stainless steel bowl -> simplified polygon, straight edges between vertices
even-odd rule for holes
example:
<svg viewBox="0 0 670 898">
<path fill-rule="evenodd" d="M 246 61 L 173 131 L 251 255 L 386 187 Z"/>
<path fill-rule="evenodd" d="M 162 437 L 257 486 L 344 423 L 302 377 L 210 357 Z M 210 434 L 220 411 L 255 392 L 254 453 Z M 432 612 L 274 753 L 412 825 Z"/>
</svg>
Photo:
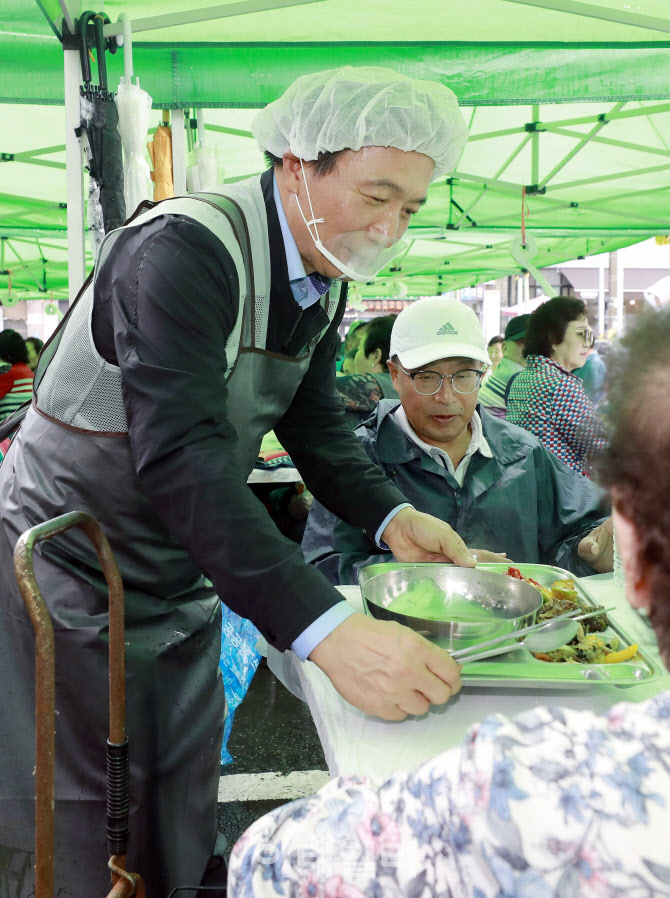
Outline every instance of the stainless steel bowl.
<svg viewBox="0 0 670 898">
<path fill-rule="evenodd" d="M 526 582 L 512 578 L 503 573 L 438 564 L 380 563 L 366 566 L 360 570 L 358 579 L 367 613 L 374 618 L 399 622 L 444 647 L 450 649 L 463 648 L 521 628 L 534 622 L 536 613 L 543 601 L 540 592 Z M 435 620 L 396 612 L 388 608 L 390 604 L 416 583 L 429 579 L 444 595 L 444 620 Z M 476 620 L 449 620 L 450 608 L 458 604 L 459 618 L 463 617 L 463 600 L 477 605 Z M 481 609 L 488 613 L 483 618 Z"/>
</svg>

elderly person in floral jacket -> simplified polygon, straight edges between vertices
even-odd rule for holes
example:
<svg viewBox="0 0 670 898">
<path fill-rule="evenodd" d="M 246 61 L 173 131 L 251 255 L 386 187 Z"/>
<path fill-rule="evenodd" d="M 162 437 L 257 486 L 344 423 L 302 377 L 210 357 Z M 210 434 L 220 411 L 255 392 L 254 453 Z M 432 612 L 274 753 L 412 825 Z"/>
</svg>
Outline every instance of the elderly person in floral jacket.
<svg viewBox="0 0 670 898">
<path fill-rule="evenodd" d="M 335 780 L 314 795 L 280 808 L 257 821 L 234 847 L 229 878 L 229 898 L 290 896 L 294 898 L 434 898 L 515 898 L 647 896 L 670 896 L 670 693 L 665 692 L 642 704 L 617 704 L 605 716 L 538 706 L 511 720 L 494 714 L 470 730 L 463 744 L 407 772 L 399 772 L 383 783 L 353 778 Z M 615 507 L 617 539 L 625 567 L 628 599 L 634 607 L 647 609 L 667 665 L 670 661 L 670 398 L 664 385 L 670 380 L 670 310 L 652 316 L 626 340 L 628 357 L 619 369 L 611 395 L 614 432 L 603 469 L 604 480 L 611 488 Z"/>
</svg>

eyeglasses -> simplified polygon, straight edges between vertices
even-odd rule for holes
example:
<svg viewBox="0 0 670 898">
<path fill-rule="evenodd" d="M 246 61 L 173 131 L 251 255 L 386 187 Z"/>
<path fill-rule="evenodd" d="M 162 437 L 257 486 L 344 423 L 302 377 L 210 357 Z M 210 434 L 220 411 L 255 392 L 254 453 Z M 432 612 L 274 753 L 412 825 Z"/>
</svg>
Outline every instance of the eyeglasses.
<svg viewBox="0 0 670 898">
<path fill-rule="evenodd" d="M 440 390 L 445 379 L 449 380 L 453 390 L 460 394 L 471 394 L 479 388 L 484 372 L 476 369 L 463 369 L 452 374 L 442 374 L 438 372 L 421 370 L 416 372 L 408 372 L 396 361 L 397 367 L 406 375 L 411 378 L 416 392 L 421 395 L 434 395 Z"/>
<path fill-rule="evenodd" d="M 577 336 L 581 338 L 583 344 L 588 347 L 592 347 L 595 342 L 595 335 L 594 331 L 590 328 L 583 328 L 572 332 Z"/>
</svg>

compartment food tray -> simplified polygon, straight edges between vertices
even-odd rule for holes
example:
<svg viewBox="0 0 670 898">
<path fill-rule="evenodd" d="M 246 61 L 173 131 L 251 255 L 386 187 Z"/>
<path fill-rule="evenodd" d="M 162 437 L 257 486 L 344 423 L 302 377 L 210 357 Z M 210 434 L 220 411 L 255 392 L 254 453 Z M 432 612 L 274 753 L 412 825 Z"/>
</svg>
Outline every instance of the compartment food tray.
<svg viewBox="0 0 670 898">
<path fill-rule="evenodd" d="M 660 668 L 641 646 L 633 660 L 614 664 L 552 663 L 538 660 L 526 649 L 521 647 L 504 655 L 465 665 L 462 674 L 462 683 L 469 686 L 504 687 L 524 686 L 533 688 L 558 689 L 587 687 L 598 684 L 608 684 L 622 688 L 650 682 L 660 677 Z M 539 564 L 514 564 L 525 577 L 530 577 L 543 586 L 550 586 L 555 580 L 569 578 L 575 580 L 575 588 L 580 599 L 590 607 L 595 608 L 599 605 L 582 582 L 569 572 L 557 567 Z M 602 636 L 606 638 L 615 634 L 619 636 L 621 648 L 636 641 L 616 622 L 616 612 L 608 612 L 609 626 Z M 505 574 L 510 564 L 483 564 L 477 566 L 482 569 Z M 424 565 L 398 563 L 395 567 L 415 567 Z M 426 563 L 426 568 L 435 566 Z"/>
</svg>

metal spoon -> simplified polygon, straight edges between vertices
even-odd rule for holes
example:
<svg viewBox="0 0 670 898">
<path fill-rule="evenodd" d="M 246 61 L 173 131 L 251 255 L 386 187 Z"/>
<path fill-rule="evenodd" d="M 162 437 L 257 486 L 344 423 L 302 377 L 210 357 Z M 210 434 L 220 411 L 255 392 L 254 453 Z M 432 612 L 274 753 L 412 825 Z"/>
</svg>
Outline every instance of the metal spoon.
<svg viewBox="0 0 670 898">
<path fill-rule="evenodd" d="M 567 619 L 563 620 L 551 620 L 524 639 L 469 655 L 465 655 L 464 649 L 456 660 L 462 664 L 481 660 L 503 654 L 523 647 L 532 652 L 547 652 L 559 648 L 569 642 L 577 634 L 579 625 L 576 621 Z M 512 639 L 513 634 L 509 634 Z"/>
</svg>

